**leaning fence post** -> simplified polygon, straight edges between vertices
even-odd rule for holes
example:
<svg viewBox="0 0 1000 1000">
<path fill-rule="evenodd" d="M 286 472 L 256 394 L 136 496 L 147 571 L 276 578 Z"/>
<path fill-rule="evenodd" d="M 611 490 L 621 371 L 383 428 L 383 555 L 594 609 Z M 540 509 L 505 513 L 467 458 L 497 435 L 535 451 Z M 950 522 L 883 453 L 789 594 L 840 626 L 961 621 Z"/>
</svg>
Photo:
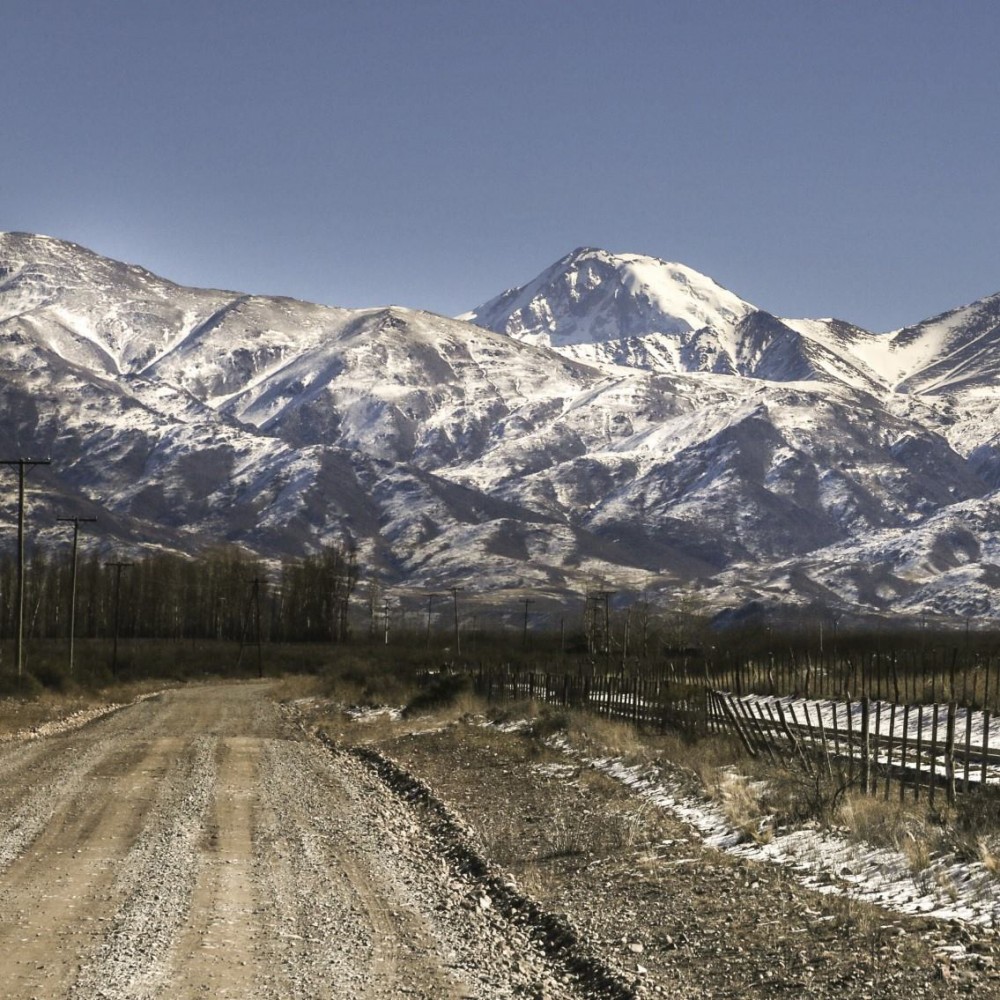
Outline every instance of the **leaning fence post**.
<svg viewBox="0 0 1000 1000">
<path fill-rule="evenodd" d="M 818 701 L 815 704 L 818 727 L 822 748 L 823 755 L 826 763 L 827 774 L 831 779 L 833 776 L 833 772 L 831 754 L 826 737 L 821 707 Z M 808 716 L 808 705 L 806 709 Z"/>
<path fill-rule="evenodd" d="M 793 749 L 799 758 L 803 766 L 807 773 L 812 773 L 812 768 L 810 763 L 802 748 L 800 741 L 788 725 L 780 700 L 776 700 L 775 705 L 780 721 L 781 726 Z"/>
<path fill-rule="evenodd" d="M 938 745 L 939 723 L 939 706 L 935 702 L 932 707 L 934 712 L 932 730 L 930 757 L 930 768 L 928 793 L 930 808 L 934 808 L 937 779 L 937 765 Z"/>
<path fill-rule="evenodd" d="M 773 739 L 769 734 L 765 724 L 766 722 L 759 702 L 755 702 L 751 705 L 741 702 L 748 717 L 760 736 L 760 741 L 772 762 L 779 761 L 774 748 L 772 745 Z M 755 707 L 757 711 L 756 718 L 753 713 Z"/>
<path fill-rule="evenodd" d="M 981 791 L 985 791 L 987 786 L 987 769 L 989 748 L 990 718 L 991 718 L 989 709 L 984 709 L 983 714 L 983 735 L 981 765 Z"/>
<path fill-rule="evenodd" d="M 802 706 L 805 720 L 805 724 L 809 737 L 810 749 L 813 754 L 818 753 L 818 746 L 809 711 L 808 709 L 809 705 L 808 701 L 804 701 Z M 792 703 L 789 703 L 789 709 L 793 722 L 801 733 L 801 728 Z"/>
<path fill-rule="evenodd" d="M 721 706 L 724 715 L 728 716 L 735 730 L 748 753 L 752 757 L 756 757 L 756 752 L 747 734 L 744 730 L 731 704 L 731 695 L 719 693 L 715 693 L 717 703 Z"/>
<path fill-rule="evenodd" d="M 948 703 L 946 728 L 945 749 L 945 767 L 947 799 L 950 804 L 954 804 L 956 792 L 955 780 L 954 751 L 957 703 L 953 700 Z"/>
<path fill-rule="evenodd" d="M 972 725 L 973 713 L 971 708 L 967 705 L 964 710 L 965 712 L 965 732 L 964 751 L 963 774 L 963 792 L 967 794 L 970 789 L 971 744 L 972 738 Z"/>
<path fill-rule="evenodd" d="M 870 704 L 868 695 L 863 695 L 861 702 L 861 784 L 865 795 L 870 794 L 871 765 L 870 754 Z"/>
<path fill-rule="evenodd" d="M 922 756 L 923 744 L 923 728 L 924 704 L 919 704 L 918 709 L 917 729 L 915 746 L 916 768 L 914 787 L 914 801 L 919 800 L 921 783 L 923 779 L 923 760 Z"/>
<path fill-rule="evenodd" d="M 909 721 L 911 706 L 908 704 L 904 706 L 903 715 L 903 730 L 901 739 L 900 758 L 900 783 L 899 792 L 900 802 L 902 803 L 904 799 L 907 770 L 906 758 L 908 746 L 909 730 Z"/>
<path fill-rule="evenodd" d="M 767 709 L 767 716 L 770 721 L 770 728 L 768 731 L 773 733 L 773 737 L 776 747 L 783 748 L 787 753 L 789 760 L 794 756 L 794 749 L 789 746 L 787 740 L 780 739 L 780 734 L 779 724 L 772 706 L 771 702 L 766 702 L 763 707 Z M 766 722 L 760 702 L 757 702 L 757 708 L 762 720 Z"/>
<path fill-rule="evenodd" d="M 879 768 L 881 741 L 881 722 L 883 701 L 880 698 L 876 703 L 874 726 L 871 737 L 872 753 L 872 772 L 871 795 L 877 795 L 878 787 Z"/>
<path fill-rule="evenodd" d="M 854 734 L 852 708 L 852 701 L 848 698 L 846 709 L 847 737 L 846 739 L 849 759 L 848 768 L 849 781 L 853 783 L 855 770 L 854 753 Z"/>
<path fill-rule="evenodd" d="M 895 729 L 895 724 L 897 709 L 897 704 L 893 702 L 890 709 L 889 731 L 888 737 L 884 796 L 887 802 L 889 798 L 892 773 Z"/>
</svg>

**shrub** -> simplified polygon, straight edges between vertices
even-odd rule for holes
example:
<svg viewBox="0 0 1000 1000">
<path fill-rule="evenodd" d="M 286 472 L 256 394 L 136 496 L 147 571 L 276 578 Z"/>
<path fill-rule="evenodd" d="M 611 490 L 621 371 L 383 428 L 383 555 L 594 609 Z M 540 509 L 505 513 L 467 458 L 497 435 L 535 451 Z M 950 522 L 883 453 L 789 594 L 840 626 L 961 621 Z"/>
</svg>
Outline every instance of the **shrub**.
<svg viewBox="0 0 1000 1000">
<path fill-rule="evenodd" d="M 465 695 L 471 688 L 471 681 L 467 674 L 450 674 L 426 675 L 425 686 L 404 708 L 403 715 L 405 719 L 424 712 L 438 710 L 455 705 L 461 696 Z"/>
<path fill-rule="evenodd" d="M 29 698 L 37 697 L 43 690 L 42 685 L 31 672 L 23 672 L 19 678 L 15 672 L 0 672 L 0 697 Z"/>
</svg>

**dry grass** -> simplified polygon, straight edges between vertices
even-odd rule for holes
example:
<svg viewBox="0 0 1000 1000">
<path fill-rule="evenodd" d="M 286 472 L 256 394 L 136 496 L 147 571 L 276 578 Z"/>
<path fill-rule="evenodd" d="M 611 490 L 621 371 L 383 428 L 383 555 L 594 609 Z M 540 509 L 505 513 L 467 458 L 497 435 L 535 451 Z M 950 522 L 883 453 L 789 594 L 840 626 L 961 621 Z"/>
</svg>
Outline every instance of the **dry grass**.
<svg viewBox="0 0 1000 1000">
<path fill-rule="evenodd" d="M 271 695 L 274 700 L 284 703 L 307 698 L 320 697 L 325 693 L 322 680 L 315 675 L 285 675 L 271 685 Z"/>
<path fill-rule="evenodd" d="M 712 796 L 719 804 L 731 827 L 740 833 L 744 839 L 762 843 L 769 842 L 773 837 L 773 825 L 759 784 L 730 768 L 715 769 L 712 790 Z"/>
<path fill-rule="evenodd" d="M 977 842 L 977 847 L 979 855 L 979 861 L 990 874 L 994 876 L 1000 875 L 1000 853 L 997 849 L 996 837 L 992 843 L 984 838 L 980 838 Z"/>
<path fill-rule="evenodd" d="M 45 723 L 64 718 L 78 711 L 106 704 L 125 704 L 139 696 L 176 685 L 169 683 L 150 681 L 119 683 L 97 690 L 83 690 L 71 693 L 61 693 L 43 690 L 31 697 L 23 698 L 10 697 L 0 698 L 0 735 L 9 734 L 32 729 Z"/>
<path fill-rule="evenodd" d="M 646 755 L 649 747 L 640 737 L 635 727 L 627 723 L 598 716 L 576 710 L 567 713 L 569 722 L 567 733 L 573 744 L 585 743 L 598 745 L 606 751 L 614 755 L 629 758 Z"/>
<path fill-rule="evenodd" d="M 902 803 L 894 786 L 890 798 L 862 794 L 844 769 L 819 763 L 809 772 L 798 763 L 777 763 L 759 757 L 750 761 L 731 740 L 714 736 L 692 742 L 668 735 L 642 735 L 631 729 L 629 736 L 619 736 L 620 723 L 605 729 L 606 719 L 579 728 L 594 740 L 608 732 L 623 755 L 647 761 L 663 757 L 696 775 L 704 793 L 719 804 L 734 830 L 757 842 L 768 842 L 778 829 L 813 823 L 840 832 L 860 843 L 900 851 L 915 876 L 929 871 L 935 857 L 946 855 L 982 864 L 987 871 L 1000 877 L 1000 796 L 972 794 L 960 797 L 956 806 L 930 809 L 926 799 L 915 802 L 908 796 Z"/>
<path fill-rule="evenodd" d="M 835 818 L 837 825 L 848 832 L 853 838 L 878 846 L 902 850 L 904 843 L 919 839 L 926 842 L 926 823 L 913 810 L 895 799 L 888 802 L 881 798 L 862 794 L 855 790 L 846 794 L 837 811 Z"/>
<path fill-rule="evenodd" d="M 412 733 L 456 724 L 460 721 L 485 717 L 488 706 L 481 697 L 468 690 L 462 690 L 452 696 L 443 704 L 433 704 L 420 710 L 401 712 L 404 706 L 400 704 L 372 704 L 362 697 L 350 698 L 355 689 L 342 685 L 338 690 L 349 697 L 328 700 L 311 721 L 337 743 L 386 743 Z M 369 709 L 359 716 L 351 717 L 350 709 Z"/>
</svg>

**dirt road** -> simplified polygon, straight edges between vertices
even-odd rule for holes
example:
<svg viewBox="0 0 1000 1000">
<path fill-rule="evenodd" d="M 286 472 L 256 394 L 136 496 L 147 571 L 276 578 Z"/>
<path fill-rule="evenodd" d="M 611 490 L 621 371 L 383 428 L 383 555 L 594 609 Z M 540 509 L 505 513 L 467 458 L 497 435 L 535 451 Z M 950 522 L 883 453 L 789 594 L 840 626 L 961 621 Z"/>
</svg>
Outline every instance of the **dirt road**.
<svg viewBox="0 0 1000 1000">
<path fill-rule="evenodd" d="M 182 688 L 132 706 L 74 732 L 0 748 L 0 996 L 7 998 L 239 997 L 243 998 L 566 997 L 629 995 L 596 983 L 571 948 L 556 947 L 529 913 L 496 902 L 482 873 L 447 842 L 419 806 L 388 786 L 369 762 L 323 746 L 282 715 L 263 683 Z"/>
</svg>

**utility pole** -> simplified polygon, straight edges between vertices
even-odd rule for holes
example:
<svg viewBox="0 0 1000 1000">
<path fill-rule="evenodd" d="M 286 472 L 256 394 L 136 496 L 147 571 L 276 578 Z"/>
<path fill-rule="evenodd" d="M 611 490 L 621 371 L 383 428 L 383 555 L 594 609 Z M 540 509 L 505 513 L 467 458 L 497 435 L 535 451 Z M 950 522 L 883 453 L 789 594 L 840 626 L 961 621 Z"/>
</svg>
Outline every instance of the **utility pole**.
<svg viewBox="0 0 1000 1000">
<path fill-rule="evenodd" d="M 241 632 L 241 640 L 237 666 L 237 670 L 240 668 L 246 641 L 246 635 L 250 622 L 251 614 L 253 614 L 257 650 L 258 670 L 258 677 L 263 678 L 262 661 L 261 632 L 260 592 L 260 580 L 257 576 L 251 582 L 251 588 L 246 611 Z"/>
<path fill-rule="evenodd" d="M 72 678 L 74 671 L 74 653 L 75 631 L 76 599 L 78 572 L 78 547 L 79 527 L 81 523 L 95 523 L 97 518 L 66 517 L 57 518 L 57 522 L 73 524 L 72 568 L 71 575 L 71 592 L 69 626 L 69 662 L 68 666 L 69 674 Z"/>
<path fill-rule="evenodd" d="M 117 671 L 118 645 L 120 630 L 120 608 L 121 580 L 122 570 L 131 567 L 131 562 L 106 562 L 105 567 L 115 569 L 115 584 L 114 601 L 115 605 L 112 668 L 112 675 L 116 680 L 118 675 Z"/>
<path fill-rule="evenodd" d="M 454 614 L 455 656 L 461 656 L 458 602 L 458 594 L 464 588 L 454 587 L 449 588 L 453 598 Z"/>
<path fill-rule="evenodd" d="M 622 674 L 624 675 L 627 663 L 629 637 L 630 633 L 631 605 L 626 611 L 625 624 L 624 622 L 621 668 Z"/>
<path fill-rule="evenodd" d="M 606 658 L 606 668 L 610 673 L 611 654 L 612 640 L 610 626 L 610 598 L 618 592 L 606 590 L 602 590 L 595 593 L 598 601 L 603 600 L 604 622 L 604 634 Z"/>
<path fill-rule="evenodd" d="M 528 642 L 528 631 L 529 605 L 530 605 L 536 602 L 532 599 L 528 598 L 523 598 L 524 608 L 523 629 L 522 642 L 523 648 L 527 648 Z"/>
<path fill-rule="evenodd" d="M 433 600 L 444 596 L 443 594 L 432 593 L 428 595 L 427 619 L 426 638 L 426 644 L 428 649 L 430 649 L 431 643 L 431 630 L 432 608 Z"/>
<path fill-rule="evenodd" d="M 0 461 L 2 465 L 17 466 L 19 471 L 18 488 L 18 560 L 16 605 L 17 609 L 17 618 L 15 652 L 18 680 L 22 677 L 23 663 L 25 580 L 24 526 L 25 514 L 25 476 L 26 468 L 38 465 L 49 465 L 51 460 L 32 460 L 25 457 L 14 460 Z"/>
<path fill-rule="evenodd" d="M 600 652 L 601 644 L 598 640 L 601 635 L 601 604 L 604 603 L 604 623 L 602 640 L 606 650 L 609 646 L 610 639 L 608 632 L 608 614 L 607 601 L 609 592 L 601 591 L 593 591 L 586 594 L 585 623 L 588 634 L 588 651 L 591 656 L 596 656 Z"/>
</svg>

